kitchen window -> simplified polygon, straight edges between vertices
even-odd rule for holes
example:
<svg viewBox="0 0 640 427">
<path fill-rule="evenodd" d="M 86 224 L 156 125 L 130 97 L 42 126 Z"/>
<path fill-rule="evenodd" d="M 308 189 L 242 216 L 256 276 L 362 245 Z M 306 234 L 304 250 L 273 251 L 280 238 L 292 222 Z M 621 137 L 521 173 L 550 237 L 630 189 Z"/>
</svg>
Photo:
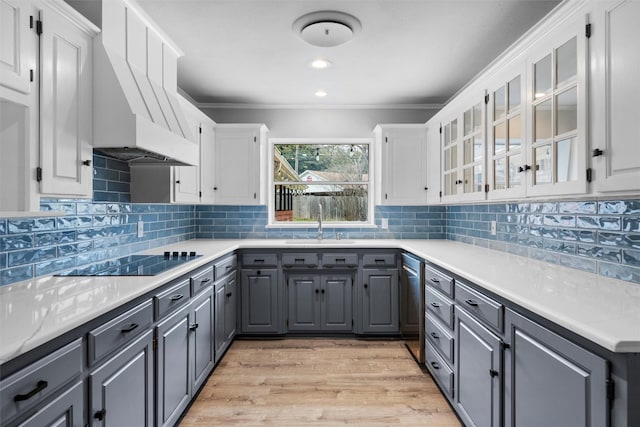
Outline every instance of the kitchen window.
<svg viewBox="0 0 640 427">
<path fill-rule="evenodd" d="M 269 208 L 270 212 L 270 224 L 280 226 L 316 226 L 321 205 L 323 222 L 332 226 L 353 226 L 370 225 L 373 217 L 370 184 L 370 141 L 366 139 L 328 140 L 316 140 L 274 139 L 270 145 L 273 159 L 273 168 Z"/>
</svg>

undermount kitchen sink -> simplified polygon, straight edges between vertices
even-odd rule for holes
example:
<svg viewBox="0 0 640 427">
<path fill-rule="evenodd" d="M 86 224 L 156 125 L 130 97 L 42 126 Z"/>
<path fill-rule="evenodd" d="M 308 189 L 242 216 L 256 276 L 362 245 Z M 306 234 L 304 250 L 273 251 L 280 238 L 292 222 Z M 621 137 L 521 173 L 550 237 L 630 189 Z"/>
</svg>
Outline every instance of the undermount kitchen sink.
<svg viewBox="0 0 640 427">
<path fill-rule="evenodd" d="M 295 239 L 293 240 L 286 240 L 285 243 L 294 245 L 297 244 L 312 244 L 316 245 L 331 244 L 339 245 L 346 244 L 354 244 L 355 242 L 354 240 L 338 239 L 325 239 L 321 240 L 315 239 Z"/>
</svg>

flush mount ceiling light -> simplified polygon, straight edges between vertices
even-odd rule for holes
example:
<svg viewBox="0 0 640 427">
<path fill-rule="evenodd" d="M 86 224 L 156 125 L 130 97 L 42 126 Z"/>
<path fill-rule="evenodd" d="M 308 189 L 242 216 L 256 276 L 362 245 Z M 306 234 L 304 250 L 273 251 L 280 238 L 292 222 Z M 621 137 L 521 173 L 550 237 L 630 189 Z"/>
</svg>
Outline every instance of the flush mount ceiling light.
<svg viewBox="0 0 640 427">
<path fill-rule="evenodd" d="M 361 29 L 361 24 L 359 20 L 353 16 L 342 12 L 332 11 L 319 11 L 303 15 L 294 22 L 292 27 L 293 31 L 309 44 L 321 47 L 331 47 L 340 45 L 352 39 Z"/>
<path fill-rule="evenodd" d="M 327 92 L 323 90 L 318 90 L 315 92 L 315 96 L 320 98 L 325 97 L 327 96 Z"/>
<path fill-rule="evenodd" d="M 324 69 L 328 68 L 333 64 L 329 61 L 324 59 L 315 59 L 310 64 L 312 68 L 317 69 Z"/>
</svg>

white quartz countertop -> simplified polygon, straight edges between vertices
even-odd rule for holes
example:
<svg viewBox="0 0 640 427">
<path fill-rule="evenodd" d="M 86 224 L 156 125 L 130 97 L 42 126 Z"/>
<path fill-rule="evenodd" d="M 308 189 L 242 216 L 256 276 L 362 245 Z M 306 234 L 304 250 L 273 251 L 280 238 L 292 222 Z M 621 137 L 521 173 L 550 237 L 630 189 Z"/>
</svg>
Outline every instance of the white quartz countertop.
<svg viewBox="0 0 640 427">
<path fill-rule="evenodd" d="M 156 276 L 133 277 L 125 276 L 62 277 L 47 276 L 0 287 L 0 365 L 168 282 L 196 268 L 237 249 L 328 248 L 354 249 L 373 248 L 398 248 L 403 249 L 442 267 L 613 352 L 640 352 L 640 285 L 630 283 L 506 253 L 446 240 L 370 240 L 324 241 L 321 245 L 312 240 L 293 243 L 289 240 L 190 240 L 150 250 L 145 253 L 161 254 L 165 251 L 194 251 L 204 256 Z"/>
</svg>

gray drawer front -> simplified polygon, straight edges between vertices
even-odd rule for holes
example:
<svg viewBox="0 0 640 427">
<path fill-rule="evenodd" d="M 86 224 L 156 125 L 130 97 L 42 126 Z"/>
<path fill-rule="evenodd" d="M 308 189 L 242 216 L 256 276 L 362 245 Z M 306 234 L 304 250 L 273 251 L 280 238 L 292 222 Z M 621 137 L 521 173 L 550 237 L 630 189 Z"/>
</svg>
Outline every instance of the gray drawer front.
<svg viewBox="0 0 640 427">
<path fill-rule="evenodd" d="M 191 276 L 190 280 L 191 288 L 191 296 L 195 295 L 201 291 L 213 285 L 214 279 L 214 271 L 213 267 L 209 267 L 204 270 L 202 270 Z"/>
<path fill-rule="evenodd" d="M 443 293 L 453 299 L 454 291 L 454 279 L 450 277 L 436 269 L 428 265 L 425 268 L 425 282 L 427 285 L 440 290 Z"/>
<path fill-rule="evenodd" d="M 287 268 L 304 267 L 316 267 L 318 264 L 318 253 L 286 253 L 282 255 L 282 263 L 283 267 Z"/>
<path fill-rule="evenodd" d="M 186 280 L 155 296 L 154 295 L 155 315 L 156 321 L 189 301 L 190 294 L 190 280 Z"/>
<path fill-rule="evenodd" d="M 83 353 L 82 340 L 80 338 L 17 372 L 0 383 L 0 412 L 3 425 L 5 421 L 17 416 L 57 391 L 70 380 L 81 373 L 83 362 Z"/>
<path fill-rule="evenodd" d="M 440 353 L 449 363 L 453 363 L 454 359 L 454 338 L 452 332 L 442 325 L 440 323 L 434 316 L 427 314 L 425 321 L 425 330 L 426 338 Z"/>
<path fill-rule="evenodd" d="M 397 267 L 396 257 L 396 253 L 385 253 L 383 254 L 363 254 L 363 264 L 366 268 L 368 266 L 381 267 Z"/>
<path fill-rule="evenodd" d="M 356 268 L 358 265 L 358 253 L 323 253 L 322 256 L 322 263 L 323 267 L 333 268 L 336 267 Z"/>
<path fill-rule="evenodd" d="M 133 339 L 139 334 L 147 330 L 153 322 L 153 315 L 151 301 L 147 301 L 128 311 L 99 327 L 92 330 L 88 333 L 88 361 L 90 365 Z"/>
<path fill-rule="evenodd" d="M 237 256 L 233 254 L 233 256 L 226 258 L 215 263 L 215 281 L 225 276 L 232 271 L 237 268 Z"/>
<path fill-rule="evenodd" d="M 444 296 L 433 290 L 428 287 L 427 286 L 425 294 L 427 310 L 432 313 L 446 325 L 449 329 L 453 329 L 453 302 Z"/>
<path fill-rule="evenodd" d="M 426 366 L 433 375 L 443 390 L 449 397 L 453 397 L 454 375 L 453 371 L 437 353 L 437 351 L 427 342 L 425 346 L 426 348 L 425 354 Z"/>
<path fill-rule="evenodd" d="M 268 254 L 260 253 L 262 254 L 255 253 L 257 254 L 246 254 L 242 255 L 242 266 L 270 267 L 274 267 L 277 266 L 277 254 Z"/>
<path fill-rule="evenodd" d="M 492 299 L 469 287 L 457 282 L 456 285 L 456 302 L 467 311 L 486 323 L 493 327 L 500 332 L 503 332 L 504 309 L 503 305 Z"/>
</svg>

